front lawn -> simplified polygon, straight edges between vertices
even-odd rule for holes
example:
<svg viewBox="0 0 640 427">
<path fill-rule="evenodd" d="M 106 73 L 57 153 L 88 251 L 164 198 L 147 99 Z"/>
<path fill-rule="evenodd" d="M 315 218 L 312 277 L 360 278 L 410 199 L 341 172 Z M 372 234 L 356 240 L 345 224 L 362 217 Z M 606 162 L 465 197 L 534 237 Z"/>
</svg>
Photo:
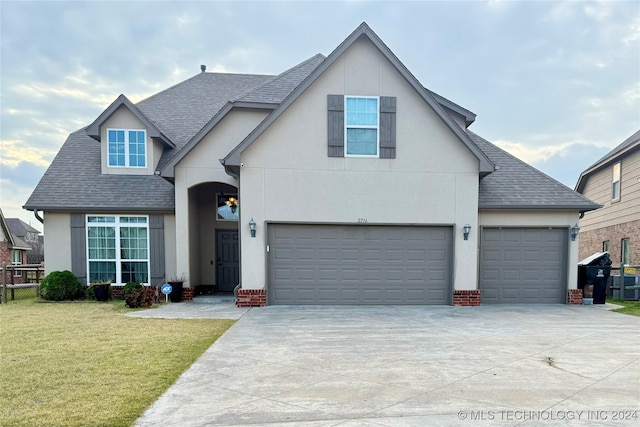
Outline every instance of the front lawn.
<svg viewBox="0 0 640 427">
<path fill-rule="evenodd" d="M 0 304 L 0 426 L 130 426 L 212 343 L 235 322 L 231 320 L 140 319 L 127 317 L 121 312 L 122 301 L 113 303 L 80 302 L 70 303 L 39 303 L 34 301 Z"/>
<path fill-rule="evenodd" d="M 607 298 L 605 302 L 623 306 L 622 308 L 614 310 L 613 311 L 617 312 L 631 315 L 636 316 L 640 316 L 640 301 L 624 301 L 617 299 L 611 299 Z"/>
</svg>

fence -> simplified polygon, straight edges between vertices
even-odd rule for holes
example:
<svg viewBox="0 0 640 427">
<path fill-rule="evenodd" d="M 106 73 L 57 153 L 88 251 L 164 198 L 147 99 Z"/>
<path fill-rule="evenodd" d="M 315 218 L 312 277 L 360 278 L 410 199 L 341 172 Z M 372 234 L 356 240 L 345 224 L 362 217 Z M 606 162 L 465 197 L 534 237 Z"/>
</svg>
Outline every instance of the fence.
<svg viewBox="0 0 640 427">
<path fill-rule="evenodd" d="M 39 297 L 40 280 L 44 277 L 44 268 L 39 264 L 25 264 L 21 265 L 6 265 L 1 267 L 2 276 L 0 302 L 5 304 L 9 301 Z"/>
<path fill-rule="evenodd" d="M 640 300 L 640 276 L 637 274 L 640 273 L 640 265 L 631 266 L 622 264 L 618 267 L 611 267 L 611 274 L 607 282 L 607 297 L 612 298 L 616 298 L 624 301 L 627 300 Z M 613 272 L 619 272 L 616 274 Z"/>
</svg>

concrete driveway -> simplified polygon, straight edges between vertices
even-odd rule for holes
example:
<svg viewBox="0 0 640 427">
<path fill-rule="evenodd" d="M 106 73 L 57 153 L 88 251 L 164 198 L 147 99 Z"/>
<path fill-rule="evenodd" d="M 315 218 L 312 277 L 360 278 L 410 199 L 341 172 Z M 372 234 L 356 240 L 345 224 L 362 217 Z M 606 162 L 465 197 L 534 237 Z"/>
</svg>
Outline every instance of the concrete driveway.
<svg viewBox="0 0 640 427">
<path fill-rule="evenodd" d="M 309 307 L 273 306 L 249 310 L 136 422 L 136 426 L 319 426 L 542 425 L 637 425 L 640 421 L 640 318 L 606 311 L 597 306 L 532 305 L 527 306 L 435 307 Z"/>
</svg>

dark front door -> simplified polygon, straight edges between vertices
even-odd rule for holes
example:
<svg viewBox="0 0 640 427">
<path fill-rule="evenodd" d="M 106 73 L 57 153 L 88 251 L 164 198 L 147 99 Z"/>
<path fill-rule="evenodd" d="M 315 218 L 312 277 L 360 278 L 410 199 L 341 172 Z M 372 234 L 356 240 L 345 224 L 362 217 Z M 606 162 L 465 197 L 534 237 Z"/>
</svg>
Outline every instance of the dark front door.
<svg viewBox="0 0 640 427">
<path fill-rule="evenodd" d="M 239 257 L 238 234 L 238 230 L 216 230 L 216 253 L 217 257 L 216 276 L 217 290 L 220 292 L 229 292 L 233 291 L 235 286 L 239 283 Z"/>
</svg>

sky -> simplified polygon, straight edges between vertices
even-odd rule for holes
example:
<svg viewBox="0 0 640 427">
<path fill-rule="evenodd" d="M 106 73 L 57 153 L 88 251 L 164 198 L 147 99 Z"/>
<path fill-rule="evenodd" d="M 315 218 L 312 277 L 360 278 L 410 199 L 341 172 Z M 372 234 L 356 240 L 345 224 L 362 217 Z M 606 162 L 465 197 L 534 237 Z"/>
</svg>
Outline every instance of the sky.
<svg viewBox="0 0 640 427">
<path fill-rule="evenodd" d="M 87 1 L 0 1 L 0 205 L 6 217 L 17 217 L 42 231 L 32 212 L 21 209 L 68 135 L 94 121 L 103 110 L 123 92 L 134 103 L 199 73 L 201 64 L 206 64 L 208 72 L 278 74 L 318 53 L 329 55 L 361 22 L 366 22 L 423 85 L 478 115 L 470 129 L 573 189 L 581 172 L 640 128 L 640 1 L 244 1 Z"/>
</svg>

